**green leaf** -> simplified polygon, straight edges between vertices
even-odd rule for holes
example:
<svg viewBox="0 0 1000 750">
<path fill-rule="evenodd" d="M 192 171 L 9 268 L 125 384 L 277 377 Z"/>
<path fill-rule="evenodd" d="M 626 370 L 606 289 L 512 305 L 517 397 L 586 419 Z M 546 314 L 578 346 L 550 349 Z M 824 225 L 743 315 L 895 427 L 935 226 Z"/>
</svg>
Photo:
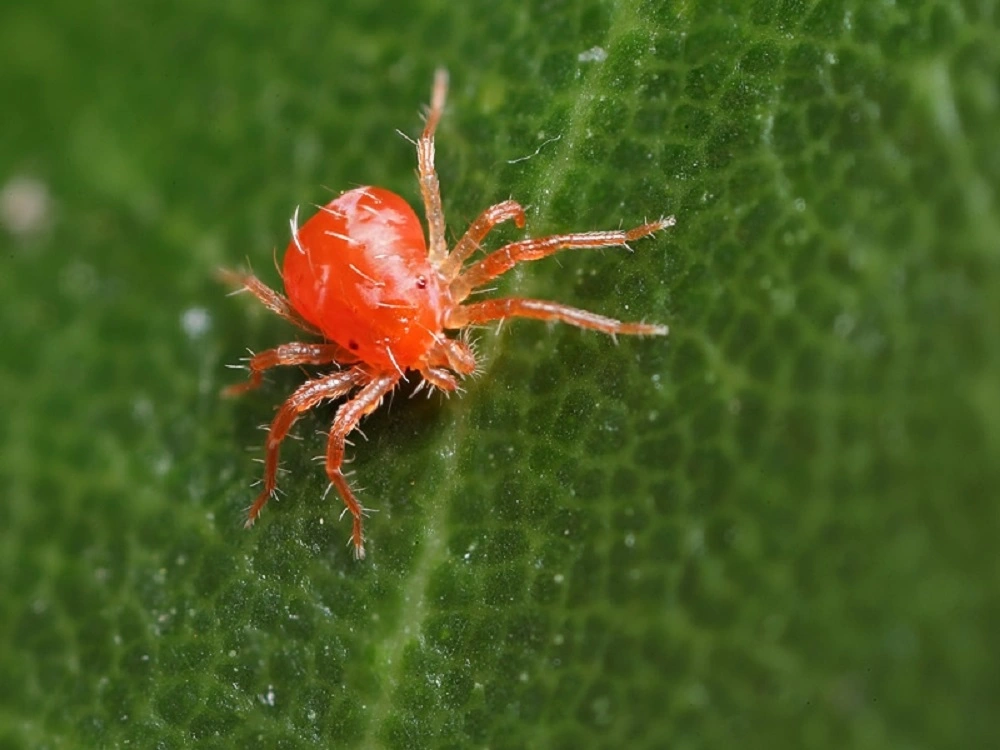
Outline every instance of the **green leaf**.
<svg viewBox="0 0 1000 750">
<path fill-rule="evenodd" d="M 853 747 L 986 747 L 998 735 L 1000 571 L 996 561 L 1000 475 L 1000 6 L 995 2 L 734 2 L 366 3 L 14 3 L 0 9 L 0 93 L 8 106 L 0 127 L 0 747 Z M 345 544 L 349 528 L 316 463 L 333 407 L 310 413 L 284 451 L 283 496 L 251 531 L 241 530 L 242 510 L 253 498 L 265 421 L 303 376 L 292 367 L 243 401 L 221 401 L 218 390 L 240 378 L 224 364 L 295 336 L 288 326 L 212 281 L 214 268 L 248 261 L 272 284 L 271 253 L 286 244 L 290 214 L 357 184 L 380 184 L 418 202 L 412 138 L 437 64 L 450 68 L 453 87 L 437 150 L 451 236 L 487 205 L 513 196 L 528 206 L 531 234 L 630 226 L 667 212 L 678 226 L 627 250 L 570 253 L 513 272 L 500 291 L 555 299 L 605 314 L 670 324 L 670 339 L 620 339 L 524 321 L 478 334 L 483 371 L 461 398 L 407 399 L 406 388 L 369 420 L 351 452 L 369 506 L 370 559 L 357 564 Z"/>
</svg>

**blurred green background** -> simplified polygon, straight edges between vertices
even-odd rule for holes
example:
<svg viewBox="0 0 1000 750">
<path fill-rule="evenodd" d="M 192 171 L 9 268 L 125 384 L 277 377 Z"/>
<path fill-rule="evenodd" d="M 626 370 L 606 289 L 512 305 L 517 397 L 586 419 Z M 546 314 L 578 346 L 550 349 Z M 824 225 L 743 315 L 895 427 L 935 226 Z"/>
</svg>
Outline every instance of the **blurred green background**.
<svg viewBox="0 0 1000 750">
<path fill-rule="evenodd" d="M 1000 513 L 1000 4 L 987 0 L 878 3 L 865 0 L 481 2 L 30 2 L 7 0 L 0 13 L 0 487 L 0 748 L 372 747 L 973 748 L 996 743 L 1000 697 Z M 412 138 L 437 64 L 451 69 L 453 89 L 439 137 L 438 161 L 452 237 L 486 205 L 513 196 L 529 207 L 529 232 L 608 228 L 674 212 L 678 227 L 633 248 L 564 255 L 515 272 L 502 291 L 557 299 L 611 315 L 669 323 L 671 338 L 611 341 L 595 334 L 523 321 L 479 334 L 484 371 L 462 398 L 396 399 L 367 422 L 351 453 L 371 518 L 369 560 L 355 563 L 318 464 L 332 406 L 308 416 L 285 451 L 284 496 L 249 533 L 240 524 L 258 475 L 262 424 L 303 375 L 291 368 L 242 401 L 220 401 L 217 391 L 243 376 L 224 365 L 296 335 L 288 326 L 212 281 L 216 266 L 249 263 L 273 284 L 272 254 L 285 248 L 290 214 L 358 184 L 381 184 L 417 203 Z"/>
</svg>

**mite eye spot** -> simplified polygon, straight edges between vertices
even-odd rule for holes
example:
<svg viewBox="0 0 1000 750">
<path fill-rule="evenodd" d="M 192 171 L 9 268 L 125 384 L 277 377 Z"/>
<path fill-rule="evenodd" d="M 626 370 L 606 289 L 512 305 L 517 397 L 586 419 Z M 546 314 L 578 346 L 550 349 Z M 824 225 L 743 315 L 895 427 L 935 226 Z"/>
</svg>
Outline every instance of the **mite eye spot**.
<svg viewBox="0 0 1000 750">
<path fill-rule="evenodd" d="M 427 285 L 427 279 L 422 275 L 418 276 L 416 281 L 416 285 L 418 289 L 425 289 Z"/>
<path fill-rule="evenodd" d="M 353 351 L 357 351 L 359 349 L 359 345 L 357 341 L 353 340 L 349 340 L 348 345 L 349 349 Z"/>
</svg>

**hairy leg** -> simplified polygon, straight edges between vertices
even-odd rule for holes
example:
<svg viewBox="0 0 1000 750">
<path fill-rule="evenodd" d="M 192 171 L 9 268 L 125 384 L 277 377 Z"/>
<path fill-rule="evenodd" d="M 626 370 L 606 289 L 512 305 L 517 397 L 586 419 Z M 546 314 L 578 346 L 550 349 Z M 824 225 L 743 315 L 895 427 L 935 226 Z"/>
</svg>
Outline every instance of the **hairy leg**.
<svg viewBox="0 0 1000 750">
<path fill-rule="evenodd" d="M 227 284 L 236 287 L 242 287 L 238 291 L 247 290 L 260 301 L 263 305 L 276 314 L 304 330 L 314 334 L 321 335 L 320 331 L 302 317 L 292 306 L 286 297 L 266 285 L 251 273 L 226 269 L 218 269 L 217 274 L 218 278 Z"/>
<path fill-rule="evenodd" d="M 276 487 L 280 445 L 299 416 L 324 400 L 336 398 L 344 395 L 367 380 L 370 376 L 360 368 L 355 368 L 308 381 L 298 388 L 280 407 L 270 426 L 265 446 L 265 469 L 261 491 L 249 510 L 245 526 L 251 527 L 273 493 Z"/>
<path fill-rule="evenodd" d="M 354 546 L 356 558 L 361 559 L 365 556 L 362 522 L 364 510 L 351 489 L 342 471 L 346 438 L 357 426 L 361 419 L 376 409 L 385 395 L 394 389 L 401 378 L 396 372 L 375 375 L 351 400 L 344 403 L 339 407 L 329 434 L 326 456 L 326 471 L 331 482 L 337 489 L 347 509 L 353 517 L 351 541 Z"/>
<path fill-rule="evenodd" d="M 289 365 L 316 365 L 336 362 L 346 364 L 356 361 L 356 357 L 347 350 L 334 343 L 313 343 L 291 342 L 256 354 L 250 358 L 248 365 L 250 374 L 247 382 L 231 385 L 222 390 L 224 396 L 237 396 L 256 388 L 261 384 L 263 372 L 276 366 Z"/>
<path fill-rule="evenodd" d="M 473 289 L 505 273 L 521 262 L 538 260 L 565 249 L 578 249 L 614 246 L 627 246 L 628 242 L 647 236 L 674 224 L 674 217 L 667 217 L 655 222 L 645 224 L 630 230 L 617 230 L 576 233 L 525 240 L 513 243 L 497 250 L 471 266 L 450 284 L 453 301 L 460 302 L 467 298 Z"/>
<path fill-rule="evenodd" d="M 470 226 L 438 269 L 442 276 L 450 282 L 460 273 L 462 266 L 468 257 L 479 247 L 482 241 L 494 227 L 503 222 L 513 220 L 518 228 L 523 228 L 525 224 L 525 216 L 523 208 L 516 202 L 511 199 L 487 208 Z"/>
<path fill-rule="evenodd" d="M 624 322 L 558 303 L 543 300 L 520 298 L 501 298 L 454 308 L 448 317 L 445 327 L 456 328 L 497 320 L 520 317 L 562 322 L 582 328 L 600 331 L 610 335 L 622 334 L 631 335 L 667 335 L 668 328 L 662 325 L 628 322 Z"/>
<path fill-rule="evenodd" d="M 442 391 L 447 392 L 458 390 L 458 382 L 454 375 L 447 369 L 442 367 L 426 366 L 419 370 L 422 377 L 426 382 Z"/>
<path fill-rule="evenodd" d="M 448 73 L 443 69 L 438 69 L 435 74 L 430 107 L 423 132 L 417 143 L 418 169 L 419 181 L 428 223 L 429 241 L 429 258 L 432 266 L 437 267 L 448 254 L 445 239 L 445 223 L 440 193 L 440 187 L 434 164 L 435 152 L 434 135 L 444 108 L 448 85 Z"/>
</svg>

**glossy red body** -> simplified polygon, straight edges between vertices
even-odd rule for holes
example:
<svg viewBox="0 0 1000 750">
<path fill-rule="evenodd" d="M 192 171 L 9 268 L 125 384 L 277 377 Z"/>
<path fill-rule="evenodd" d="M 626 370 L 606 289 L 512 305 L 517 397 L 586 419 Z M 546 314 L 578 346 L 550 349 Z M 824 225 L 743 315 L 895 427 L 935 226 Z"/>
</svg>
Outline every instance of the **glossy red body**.
<svg viewBox="0 0 1000 750">
<path fill-rule="evenodd" d="M 285 253 L 282 274 L 286 291 L 294 308 L 328 338 L 357 356 L 362 361 L 381 370 L 403 370 L 415 366 L 442 334 L 446 290 L 442 290 L 438 274 L 430 265 L 421 221 L 403 198 L 387 190 L 364 186 L 341 194 L 308 220 L 293 237 Z"/>
</svg>

